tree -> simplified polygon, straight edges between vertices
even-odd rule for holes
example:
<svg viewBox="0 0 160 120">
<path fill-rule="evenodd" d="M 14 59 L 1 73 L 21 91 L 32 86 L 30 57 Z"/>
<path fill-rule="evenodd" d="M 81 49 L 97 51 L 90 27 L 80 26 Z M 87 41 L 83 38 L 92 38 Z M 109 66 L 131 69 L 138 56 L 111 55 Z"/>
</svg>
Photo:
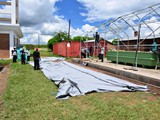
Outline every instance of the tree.
<svg viewBox="0 0 160 120">
<path fill-rule="evenodd" d="M 87 39 L 87 37 L 77 36 L 76 35 L 73 39 L 73 41 L 86 41 Z M 95 38 L 91 37 L 88 37 L 88 40 L 93 40 Z"/>
<path fill-rule="evenodd" d="M 60 33 L 56 32 L 53 34 L 55 36 L 49 40 L 47 44 L 48 48 L 52 50 L 54 50 L 52 48 L 53 44 L 60 42 L 62 42 L 64 39 L 64 41 L 68 39 L 68 34 L 65 32 L 58 32 Z"/>
<path fill-rule="evenodd" d="M 78 36 L 74 36 L 76 37 L 73 37 L 73 41 L 85 41 L 87 39 L 84 37 Z"/>
<path fill-rule="evenodd" d="M 118 40 L 120 39 L 116 38 L 112 40 L 112 44 L 114 45 L 118 45 Z"/>
</svg>

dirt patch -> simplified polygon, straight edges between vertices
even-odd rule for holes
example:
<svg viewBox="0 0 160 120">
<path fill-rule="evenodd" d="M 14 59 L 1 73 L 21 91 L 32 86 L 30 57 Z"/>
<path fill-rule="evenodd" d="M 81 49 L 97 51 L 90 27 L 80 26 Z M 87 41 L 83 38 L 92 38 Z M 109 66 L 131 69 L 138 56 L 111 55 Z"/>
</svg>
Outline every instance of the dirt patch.
<svg viewBox="0 0 160 120">
<path fill-rule="evenodd" d="M 1 68 L 0 73 L 0 111 L 2 108 L 3 104 L 2 95 L 7 85 L 7 79 L 10 67 L 10 65 L 4 66 L 1 65 L 0 68 Z"/>
<path fill-rule="evenodd" d="M 0 95 L 1 97 L 6 87 L 7 83 L 7 79 L 10 67 L 10 65 L 6 65 L 8 66 L 4 66 L 2 70 L 0 72 Z"/>
<path fill-rule="evenodd" d="M 0 66 L 0 73 L 2 71 L 3 67 L 4 66 Z"/>
<path fill-rule="evenodd" d="M 1 64 L 0 65 L 0 73 L 1 71 L 2 70 L 4 66 Z"/>
</svg>

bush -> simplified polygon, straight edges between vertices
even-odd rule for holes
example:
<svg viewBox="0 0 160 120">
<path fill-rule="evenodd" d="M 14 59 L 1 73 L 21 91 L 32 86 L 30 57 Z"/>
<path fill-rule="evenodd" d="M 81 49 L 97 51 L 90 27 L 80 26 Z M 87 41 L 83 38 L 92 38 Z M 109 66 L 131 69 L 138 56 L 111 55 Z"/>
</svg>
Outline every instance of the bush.
<svg viewBox="0 0 160 120">
<path fill-rule="evenodd" d="M 47 45 L 33 45 L 37 48 L 48 48 Z"/>
<path fill-rule="evenodd" d="M 35 46 L 31 44 L 28 44 L 24 45 L 26 49 L 31 49 L 29 50 L 33 49 L 31 50 L 35 49 Z"/>
</svg>

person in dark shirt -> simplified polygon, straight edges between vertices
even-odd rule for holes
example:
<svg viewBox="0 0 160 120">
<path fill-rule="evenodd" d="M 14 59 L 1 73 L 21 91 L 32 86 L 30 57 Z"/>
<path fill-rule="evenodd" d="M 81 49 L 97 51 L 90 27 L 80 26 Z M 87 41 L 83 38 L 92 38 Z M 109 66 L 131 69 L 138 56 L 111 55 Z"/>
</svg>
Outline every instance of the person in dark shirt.
<svg viewBox="0 0 160 120">
<path fill-rule="evenodd" d="M 21 51 L 21 64 L 24 65 L 25 65 L 25 53 L 23 48 Z"/>
<path fill-rule="evenodd" d="M 40 51 L 39 53 L 38 48 L 35 48 L 37 49 L 33 52 L 34 66 L 34 70 L 39 70 L 40 68 L 39 62 L 40 60 Z"/>
<path fill-rule="evenodd" d="M 95 46 L 97 46 L 99 42 L 100 37 L 97 31 L 95 36 L 94 34 L 95 42 Z"/>
<path fill-rule="evenodd" d="M 89 53 L 90 51 L 90 56 L 93 56 L 93 48 L 94 47 L 90 46 L 90 50 Z"/>
<path fill-rule="evenodd" d="M 81 58 L 86 58 L 86 53 L 84 49 L 82 49 L 81 52 Z"/>
</svg>

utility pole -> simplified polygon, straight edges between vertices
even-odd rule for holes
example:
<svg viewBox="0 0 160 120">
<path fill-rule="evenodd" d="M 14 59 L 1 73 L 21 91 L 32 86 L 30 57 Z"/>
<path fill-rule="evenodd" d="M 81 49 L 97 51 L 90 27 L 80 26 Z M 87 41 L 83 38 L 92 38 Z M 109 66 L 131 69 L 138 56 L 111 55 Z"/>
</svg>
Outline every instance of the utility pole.
<svg viewBox="0 0 160 120">
<path fill-rule="evenodd" d="M 69 18 L 69 22 L 68 35 L 68 41 L 70 38 L 70 28 L 71 20 Z"/>
<path fill-rule="evenodd" d="M 38 37 L 38 48 L 40 44 L 40 35 L 41 34 L 37 33 Z"/>
<path fill-rule="evenodd" d="M 70 28 L 71 20 L 69 18 L 69 22 L 68 35 L 68 39 L 66 43 L 66 58 L 68 56 L 67 53 L 68 46 L 70 38 Z"/>
</svg>

